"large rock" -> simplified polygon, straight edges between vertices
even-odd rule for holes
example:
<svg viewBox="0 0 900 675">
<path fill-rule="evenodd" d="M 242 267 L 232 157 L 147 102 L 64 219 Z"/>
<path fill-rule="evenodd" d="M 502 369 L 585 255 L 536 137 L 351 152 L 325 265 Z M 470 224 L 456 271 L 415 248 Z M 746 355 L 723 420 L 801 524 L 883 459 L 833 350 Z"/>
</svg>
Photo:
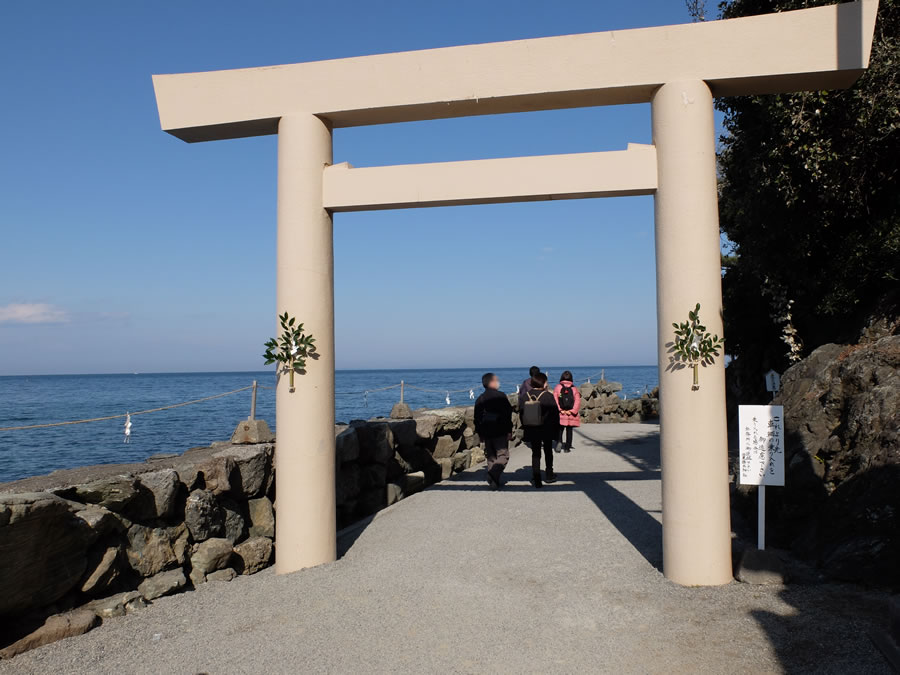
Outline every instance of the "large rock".
<svg viewBox="0 0 900 675">
<path fill-rule="evenodd" d="M 224 538 L 213 538 L 198 544 L 190 557 L 191 567 L 190 579 L 195 586 L 206 581 L 206 577 L 212 572 L 228 567 L 232 557 L 233 551 L 232 545 Z"/>
<path fill-rule="evenodd" d="M 128 529 L 128 547 L 126 551 L 128 562 L 134 571 L 143 577 L 150 577 L 165 569 L 184 564 L 188 538 L 188 531 L 184 524 L 167 528 L 153 528 L 135 524 Z"/>
<path fill-rule="evenodd" d="M 179 492 L 181 488 L 178 473 L 173 469 L 168 468 L 141 474 L 138 478 L 138 484 L 145 496 L 147 503 L 144 511 L 152 518 L 157 517 L 167 519 L 172 517 L 176 511 Z"/>
<path fill-rule="evenodd" d="M 205 456 L 197 461 L 188 451 L 173 465 L 181 481 L 189 491 L 200 489 L 205 489 L 216 495 L 231 491 L 231 480 L 236 468 L 234 458 L 228 453 L 224 453 L 217 456 Z"/>
<path fill-rule="evenodd" d="M 355 461 L 359 458 L 360 451 L 359 440 L 357 433 L 356 428 L 341 425 L 335 426 L 336 460 L 338 464 L 342 464 Z"/>
<path fill-rule="evenodd" d="M 271 560 L 274 548 L 271 540 L 266 537 L 253 537 L 234 548 L 234 553 L 239 562 L 237 568 L 239 572 L 246 575 L 253 574 L 268 566 Z"/>
<path fill-rule="evenodd" d="M 111 546 L 90 556 L 88 560 L 88 570 L 80 588 L 81 592 L 93 596 L 99 595 L 107 591 L 120 578 L 119 551 L 117 547 Z"/>
<path fill-rule="evenodd" d="M 181 567 L 176 569 L 164 571 L 144 580 L 137 588 L 146 601 L 150 601 L 179 591 L 187 585 L 187 579 Z"/>
<path fill-rule="evenodd" d="M 81 635 L 100 624 L 100 619 L 96 613 L 88 609 L 78 609 L 73 611 L 49 617 L 40 628 L 10 645 L 0 651 L 0 660 L 8 659 L 27 651 L 66 638 Z"/>
<path fill-rule="evenodd" d="M 249 533 L 250 537 L 256 537 L 260 536 L 274 538 L 275 534 L 275 516 L 272 504 L 267 498 L 263 497 L 258 499 L 252 499 L 247 502 L 250 521 Z"/>
<path fill-rule="evenodd" d="M 224 521 L 224 537 L 234 544 L 238 543 L 247 537 L 248 533 L 244 509 L 241 504 L 231 499 L 224 497 L 220 497 L 218 501 Z"/>
<path fill-rule="evenodd" d="M 336 473 L 336 500 L 337 504 L 343 504 L 356 498 L 360 492 L 360 466 L 356 463 L 340 464 Z"/>
<path fill-rule="evenodd" d="M 127 528 L 126 524 L 127 520 L 102 507 L 93 505 L 83 506 L 73 504 L 73 508 L 76 508 L 76 516 L 83 521 L 99 536 L 105 535 L 111 532 L 124 532 Z"/>
<path fill-rule="evenodd" d="M 414 415 L 415 419 L 417 439 L 421 441 L 431 440 L 436 435 L 442 421 L 441 418 L 431 412 L 425 413 L 417 411 Z"/>
<path fill-rule="evenodd" d="M 393 420 L 389 422 L 392 432 L 395 444 L 400 447 L 411 447 L 415 445 L 418 439 L 417 429 L 417 425 L 415 421 L 411 419 L 404 419 L 402 420 Z"/>
<path fill-rule="evenodd" d="M 188 496 L 185 506 L 185 523 L 194 540 L 198 542 L 203 541 L 209 538 L 222 536 L 225 531 L 224 516 L 212 492 L 208 490 L 195 490 Z"/>
<path fill-rule="evenodd" d="M 387 468 L 383 465 L 377 463 L 372 465 L 364 465 L 360 467 L 360 487 L 361 491 L 365 491 L 383 488 L 387 480 Z"/>
<path fill-rule="evenodd" d="M 792 549 L 797 553 L 817 563 L 832 578 L 882 585 L 896 585 L 900 559 L 900 428 L 897 412 L 900 408 L 900 336 L 886 336 L 872 343 L 853 346 L 824 345 L 782 375 L 782 390 L 774 402 L 784 405 L 786 486 L 775 494 L 769 505 L 770 525 L 768 536 L 773 546 Z M 755 508 L 755 500 L 748 493 L 741 503 L 748 517 Z"/>
<path fill-rule="evenodd" d="M 274 452 L 274 447 L 270 444 L 255 444 L 257 445 L 233 446 L 213 454 L 214 458 L 223 460 L 226 464 L 229 458 L 233 463 L 234 469 L 229 475 L 229 489 L 236 496 L 256 497 L 262 494 L 266 488 L 271 471 Z"/>
<path fill-rule="evenodd" d="M 146 603 L 142 595 L 137 591 L 129 591 L 93 601 L 85 605 L 85 609 L 89 609 L 99 617 L 104 618 L 110 618 L 122 616 L 129 612 L 145 608 Z"/>
<path fill-rule="evenodd" d="M 449 433 L 461 431 L 465 426 L 465 414 L 464 410 L 457 408 L 445 408 L 428 411 L 428 414 L 436 416 L 438 419 L 437 433 Z"/>
<path fill-rule="evenodd" d="M 366 464 L 377 463 L 386 464 L 394 454 L 394 444 L 393 433 L 390 426 L 387 422 L 380 423 L 374 422 L 355 422 L 350 425 L 355 428 L 359 439 L 360 448 L 359 461 Z"/>
<path fill-rule="evenodd" d="M 396 403 L 392 408 L 390 415 L 390 418 L 395 419 L 411 419 L 413 415 L 409 406 L 405 403 Z"/>
<path fill-rule="evenodd" d="M 0 523 L 6 523 L 0 527 L 0 616 L 15 614 L 31 608 L 45 606 L 62 597 L 82 580 L 87 564 L 86 550 L 98 535 L 83 519 L 76 517 L 74 504 L 49 493 L 42 492 L 0 496 Z"/>
<path fill-rule="evenodd" d="M 84 485 L 75 486 L 71 491 L 71 498 L 81 502 L 100 505 L 105 508 L 118 513 L 125 513 L 128 506 L 137 499 L 140 494 L 134 477 L 129 475 L 122 475 L 103 478 Z"/>
<path fill-rule="evenodd" d="M 443 435 L 436 438 L 434 448 L 432 453 L 435 460 L 439 460 L 451 457 L 459 451 L 463 443 L 461 438 L 454 438 L 448 435 Z"/>
<path fill-rule="evenodd" d="M 248 444 L 264 444 L 273 442 L 275 438 L 268 425 L 263 419 L 254 419 L 240 422 L 233 433 L 230 442 L 235 445 Z"/>
</svg>

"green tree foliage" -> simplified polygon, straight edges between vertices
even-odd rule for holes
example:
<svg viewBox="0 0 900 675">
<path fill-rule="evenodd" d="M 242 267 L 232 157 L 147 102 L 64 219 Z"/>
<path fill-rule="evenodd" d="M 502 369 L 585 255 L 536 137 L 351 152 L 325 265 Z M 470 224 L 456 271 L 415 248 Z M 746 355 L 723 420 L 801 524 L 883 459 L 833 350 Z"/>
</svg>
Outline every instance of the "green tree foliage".
<svg viewBox="0 0 900 675">
<path fill-rule="evenodd" d="M 854 340 L 866 317 L 881 300 L 897 293 L 900 270 L 900 191 L 897 184 L 900 156 L 900 0 L 881 0 L 869 69 L 852 89 L 719 99 L 716 106 L 725 114 L 726 135 L 720 140 L 720 228 L 734 248 L 723 262 L 727 351 L 760 372 L 772 367 L 779 369 L 823 343 Z M 719 4 L 723 19 L 831 4 L 835 0 L 730 0 Z"/>
</svg>

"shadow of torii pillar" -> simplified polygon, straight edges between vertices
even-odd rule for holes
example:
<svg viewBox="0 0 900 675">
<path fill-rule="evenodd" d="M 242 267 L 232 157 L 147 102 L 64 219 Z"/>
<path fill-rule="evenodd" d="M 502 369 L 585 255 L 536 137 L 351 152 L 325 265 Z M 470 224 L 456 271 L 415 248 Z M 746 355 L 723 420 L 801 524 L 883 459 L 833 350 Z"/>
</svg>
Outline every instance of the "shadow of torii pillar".
<svg viewBox="0 0 900 675">
<path fill-rule="evenodd" d="M 717 585 L 731 580 L 728 476 L 723 359 L 702 370 L 699 390 L 693 391 L 691 370 L 667 370 L 671 327 L 699 302 L 709 330 L 723 334 L 712 97 L 842 88 L 852 85 L 868 65 L 878 0 L 862 1 L 723 21 L 476 45 L 259 68 L 153 76 L 162 129 L 185 141 L 192 142 L 279 134 L 277 310 L 295 315 L 317 337 L 318 360 L 311 360 L 292 393 L 285 378 L 277 383 L 276 517 L 277 573 L 289 572 L 335 560 L 334 338 L 332 213 L 345 211 L 639 195 L 655 195 L 658 333 L 661 399 L 662 494 L 664 574 L 683 585 Z M 631 145 L 624 151 L 363 168 L 332 166 L 332 128 L 466 116 L 620 104 L 652 103 L 653 146 Z"/>
</svg>

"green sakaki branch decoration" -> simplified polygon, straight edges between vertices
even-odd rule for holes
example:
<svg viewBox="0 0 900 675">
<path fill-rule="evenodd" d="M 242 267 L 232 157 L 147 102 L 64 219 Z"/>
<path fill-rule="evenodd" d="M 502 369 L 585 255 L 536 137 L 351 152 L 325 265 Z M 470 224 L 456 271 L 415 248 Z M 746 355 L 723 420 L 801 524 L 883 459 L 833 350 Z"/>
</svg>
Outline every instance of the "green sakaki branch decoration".
<svg viewBox="0 0 900 675">
<path fill-rule="evenodd" d="M 695 309 L 688 313 L 688 321 L 681 323 L 673 323 L 675 338 L 672 347 L 674 358 L 693 368 L 693 381 L 692 390 L 699 390 L 699 365 L 711 365 L 724 347 L 724 341 L 717 336 L 706 332 L 706 327 L 701 324 L 699 315 L 701 306 L 698 302 Z"/>
<path fill-rule="evenodd" d="M 304 325 L 296 322 L 296 318 L 290 317 L 286 311 L 283 315 L 279 315 L 281 330 L 280 338 L 272 338 L 265 342 L 266 351 L 263 355 L 266 365 L 280 363 L 279 372 L 288 372 L 290 377 L 290 391 L 294 391 L 294 372 L 304 374 L 307 358 L 315 358 L 315 338 L 311 335 L 303 332 Z"/>
</svg>

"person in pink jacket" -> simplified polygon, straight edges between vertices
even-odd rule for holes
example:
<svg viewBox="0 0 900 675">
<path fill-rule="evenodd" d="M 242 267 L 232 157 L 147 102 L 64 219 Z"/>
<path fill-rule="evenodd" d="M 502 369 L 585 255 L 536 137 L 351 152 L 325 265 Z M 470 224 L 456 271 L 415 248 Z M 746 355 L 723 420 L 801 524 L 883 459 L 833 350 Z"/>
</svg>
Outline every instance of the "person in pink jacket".
<svg viewBox="0 0 900 675">
<path fill-rule="evenodd" d="M 579 390 L 574 384 L 572 371 L 565 370 L 562 374 L 559 384 L 554 388 L 554 397 L 560 410 L 560 443 L 556 448 L 556 452 L 571 452 L 574 427 L 580 426 L 580 418 L 579 413 L 581 402 L 581 395 Z"/>
</svg>

